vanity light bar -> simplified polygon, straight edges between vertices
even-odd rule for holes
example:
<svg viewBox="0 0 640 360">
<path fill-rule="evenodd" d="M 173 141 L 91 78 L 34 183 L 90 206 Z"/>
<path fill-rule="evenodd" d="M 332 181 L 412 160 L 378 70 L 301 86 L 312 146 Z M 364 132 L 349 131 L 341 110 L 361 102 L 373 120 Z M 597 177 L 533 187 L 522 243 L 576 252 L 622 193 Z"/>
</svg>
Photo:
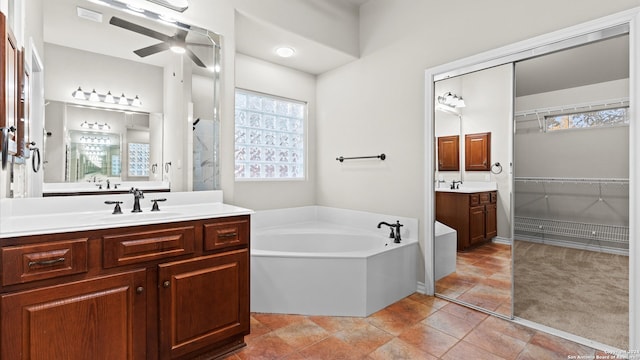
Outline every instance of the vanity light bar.
<svg viewBox="0 0 640 360">
<path fill-rule="evenodd" d="M 101 102 L 111 104 L 115 104 L 139 107 L 142 105 L 141 101 L 137 95 L 133 98 L 129 98 L 125 97 L 124 92 L 120 97 L 112 95 L 110 91 L 106 94 L 101 94 L 97 93 L 95 89 L 91 92 L 84 92 L 79 85 L 77 90 L 73 91 L 72 94 L 73 98 L 79 100 L 87 100 L 93 102 Z"/>
</svg>

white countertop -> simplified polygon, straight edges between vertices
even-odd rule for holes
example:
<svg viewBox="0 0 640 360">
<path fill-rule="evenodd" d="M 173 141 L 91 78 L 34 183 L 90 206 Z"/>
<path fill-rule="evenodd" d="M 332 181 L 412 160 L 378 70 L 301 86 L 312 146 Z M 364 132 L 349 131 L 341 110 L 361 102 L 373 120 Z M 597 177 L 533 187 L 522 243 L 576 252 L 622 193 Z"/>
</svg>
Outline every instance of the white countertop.
<svg viewBox="0 0 640 360">
<path fill-rule="evenodd" d="M 449 184 L 443 184 L 441 188 L 436 187 L 434 191 L 438 192 L 466 193 L 473 193 L 491 191 L 497 191 L 497 186 L 496 182 L 473 182 L 469 181 L 459 184 L 459 189 L 451 189 Z"/>
<path fill-rule="evenodd" d="M 37 198 L 15 199 L 0 199 L 0 238 L 101 229 L 153 224 L 252 214 L 252 210 L 222 203 L 222 193 L 218 191 L 203 191 L 199 192 L 179 192 L 156 194 L 147 194 L 140 202 L 143 213 L 132 213 L 133 196 L 128 194 L 106 196 L 101 195 Z M 123 201 L 121 214 L 112 214 L 114 206 L 103 204 L 107 200 Z M 160 211 L 151 213 L 151 199 L 165 198 L 168 200 L 159 203 Z"/>
</svg>

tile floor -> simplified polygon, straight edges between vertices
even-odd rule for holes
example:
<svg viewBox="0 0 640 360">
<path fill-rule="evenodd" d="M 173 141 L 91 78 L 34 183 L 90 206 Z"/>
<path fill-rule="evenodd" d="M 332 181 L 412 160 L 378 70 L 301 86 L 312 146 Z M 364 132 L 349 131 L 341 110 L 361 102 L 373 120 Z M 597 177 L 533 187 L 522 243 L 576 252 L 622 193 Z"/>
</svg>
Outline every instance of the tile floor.
<svg viewBox="0 0 640 360">
<path fill-rule="evenodd" d="M 254 313 L 251 317 L 251 334 L 245 338 L 247 346 L 225 358 L 229 360 L 250 359 L 285 359 L 289 360 L 312 359 L 326 360 L 337 359 L 391 360 L 408 359 L 471 359 L 475 360 L 490 359 L 555 359 L 566 360 L 572 358 L 593 359 L 605 353 L 492 316 L 437 298 L 416 293 L 365 318 L 291 315 Z"/>
<path fill-rule="evenodd" d="M 506 244 L 488 243 L 464 252 L 457 252 L 456 272 L 446 276 L 436 282 L 436 293 L 474 305 L 507 316 L 511 316 L 511 246 Z"/>
</svg>

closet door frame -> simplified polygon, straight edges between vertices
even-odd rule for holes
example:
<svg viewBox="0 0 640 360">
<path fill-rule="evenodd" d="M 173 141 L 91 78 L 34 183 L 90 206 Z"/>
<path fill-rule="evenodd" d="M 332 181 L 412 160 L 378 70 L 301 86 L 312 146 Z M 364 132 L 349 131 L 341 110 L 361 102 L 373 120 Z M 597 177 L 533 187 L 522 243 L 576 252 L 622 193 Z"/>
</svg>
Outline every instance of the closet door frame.
<svg viewBox="0 0 640 360">
<path fill-rule="evenodd" d="M 638 108 L 640 104 L 640 43 L 640 7 L 639 7 L 557 31 L 432 68 L 425 70 L 425 148 L 424 179 L 432 179 L 435 166 L 434 160 L 435 138 L 434 133 L 435 105 L 434 83 L 439 80 L 461 75 L 495 66 L 507 64 L 588 42 L 584 39 L 589 35 L 600 32 L 603 38 L 610 37 L 614 33 L 622 31 L 629 34 L 630 49 L 629 58 L 630 69 L 629 84 L 629 107 L 632 121 L 629 126 L 629 215 L 631 220 L 629 226 L 629 349 L 640 349 L 640 246 L 637 242 L 640 238 L 640 225 L 632 220 L 640 218 L 640 122 L 640 112 Z M 434 182 L 427 180 L 425 184 L 425 233 L 432 236 L 425 236 L 425 294 L 433 295 L 435 290 L 434 273 L 434 239 L 435 203 Z M 513 219 L 513 197 L 511 193 L 511 219 Z M 513 224 L 510 236 L 513 240 Z M 553 329 L 544 329 L 553 333 Z"/>
</svg>

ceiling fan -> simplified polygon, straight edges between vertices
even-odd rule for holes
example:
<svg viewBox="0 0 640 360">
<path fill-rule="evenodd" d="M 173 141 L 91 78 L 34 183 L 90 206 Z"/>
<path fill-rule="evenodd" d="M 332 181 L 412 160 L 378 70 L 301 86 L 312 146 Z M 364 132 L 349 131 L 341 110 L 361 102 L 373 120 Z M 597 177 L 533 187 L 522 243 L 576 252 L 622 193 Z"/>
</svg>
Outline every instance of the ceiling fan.
<svg viewBox="0 0 640 360">
<path fill-rule="evenodd" d="M 142 26 L 114 16 L 108 21 L 112 25 L 150 37 L 161 41 L 160 43 L 139 49 L 133 52 L 140 57 L 145 57 L 170 49 L 177 53 L 186 53 L 197 66 L 205 68 L 207 67 L 198 57 L 194 52 L 186 47 L 186 45 L 203 45 L 205 44 L 191 43 L 185 41 L 188 32 L 183 29 L 178 29 L 175 35 L 169 36 L 154 30 Z"/>
</svg>

